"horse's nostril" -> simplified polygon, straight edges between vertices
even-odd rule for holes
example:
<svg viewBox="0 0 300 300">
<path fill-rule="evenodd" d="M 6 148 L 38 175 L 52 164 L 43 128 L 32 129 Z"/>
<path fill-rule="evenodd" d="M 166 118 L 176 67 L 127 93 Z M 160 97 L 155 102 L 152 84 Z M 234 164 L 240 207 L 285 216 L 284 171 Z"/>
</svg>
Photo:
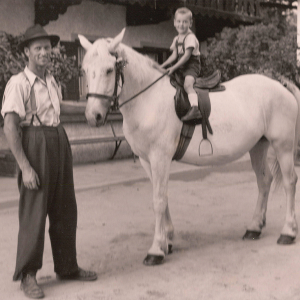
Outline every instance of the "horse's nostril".
<svg viewBox="0 0 300 300">
<path fill-rule="evenodd" d="M 96 117 L 96 121 L 98 122 L 102 120 L 102 118 L 101 114 L 97 114 Z"/>
</svg>

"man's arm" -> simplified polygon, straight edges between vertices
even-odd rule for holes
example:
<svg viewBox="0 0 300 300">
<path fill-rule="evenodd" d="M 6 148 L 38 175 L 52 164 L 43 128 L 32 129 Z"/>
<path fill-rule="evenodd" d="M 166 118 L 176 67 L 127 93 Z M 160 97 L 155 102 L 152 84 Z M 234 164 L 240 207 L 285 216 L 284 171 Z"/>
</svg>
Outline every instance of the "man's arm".
<svg viewBox="0 0 300 300">
<path fill-rule="evenodd" d="M 76 102 L 72 101 L 62 101 L 64 100 L 60 101 L 60 105 L 61 113 L 64 114 L 82 114 L 84 115 L 86 107 L 86 103 L 85 102 L 81 103 Z"/>
<path fill-rule="evenodd" d="M 169 75 L 171 74 L 180 67 L 188 61 L 192 54 L 193 48 L 190 48 L 186 49 L 184 54 L 177 63 L 173 66 L 169 68 L 168 67 Z"/>
<path fill-rule="evenodd" d="M 20 121 L 19 116 L 15 113 L 7 113 L 4 118 L 4 133 L 6 137 L 9 146 L 22 172 L 22 177 L 25 187 L 29 189 L 38 189 L 39 184 L 40 184 L 38 176 L 31 166 L 25 154 L 22 146 L 21 133 L 21 129 L 19 125 Z"/>
</svg>

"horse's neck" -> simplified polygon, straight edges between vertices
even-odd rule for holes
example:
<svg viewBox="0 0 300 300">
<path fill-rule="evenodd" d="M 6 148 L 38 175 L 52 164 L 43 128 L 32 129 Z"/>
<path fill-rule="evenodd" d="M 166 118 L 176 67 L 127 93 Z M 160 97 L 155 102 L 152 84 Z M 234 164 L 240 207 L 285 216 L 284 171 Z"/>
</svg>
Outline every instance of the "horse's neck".
<svg viewBox="0 0 300 300">
<path fill-rule="evenodd" d="M 147 87 L 153 82 L 162 74 L 158 72 L 158 71 L 153 68 L 149 67 L 151 66 L 146 66 L 146 70 L 142 70 L 142 71 L 139 77 L 139 72 L 140 68 L 143 68 L 143 66 L 132 66 L 129 64 L 125 69 L 124 74 L 124 78 L 125 82 L 122 93 L 121 97 L 122 101 L 125 101 L 133 96 L 137 94 Z"/>
<path fill-rule="evenodd" d="M 121 107 L 121 111 L 123 115 L 124 123 L 131 133 L 137 128 L 148 127 L 149 123 L 150 115 L 155 115 L 158 117 L 161 115 L 163 110 L 167 110 L 168 103 L 167 99 L 164 99 L 164 92 L 172 88 L 166 77 L 164 77 L 148 89 L 140 94 L 129 102 L 128 102 Z M 124 73 L 125 84 L 124 84 L 122 92 L 120 96 L 120 104 L 141 92 L 150 85 L 162 75 L 160 72 L 148 65 L 144 68 L 142 76 L 143 80 L 139 79 L 137 66 L 130 66 L 130 62 L 126 67 Z"/>
<path fill-rule="evenodd" d="M 146 91 L 142 91 L 153 83 L 162 74 L 150 66 L 145 62 L 144 64 L 138 65 L 134 63 L 133 64 L 129 63 L 126 67 L 124 71 L 124 81 L 125 81 L 120 97 L 120 103 L 122 103 L 133 97 L 135 98 L 124 105 L 124 112 L 131 114 L 135 107 L 139 107 L 141 110 L 145 105 L 145 97 L 147 94 L 148 88 Z"/>
</svg>

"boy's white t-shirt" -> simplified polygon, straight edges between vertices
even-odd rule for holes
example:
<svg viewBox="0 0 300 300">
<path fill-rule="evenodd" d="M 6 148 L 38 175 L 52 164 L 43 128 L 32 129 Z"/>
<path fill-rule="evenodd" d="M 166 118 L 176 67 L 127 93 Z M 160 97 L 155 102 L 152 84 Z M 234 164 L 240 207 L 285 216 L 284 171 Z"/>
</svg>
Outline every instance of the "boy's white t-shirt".
<svg viewBox="0 0 300 300">
<path fill-rule="evenodd" d="M 184 41 L 184 43 L 185 49 L 192 48 L 193 48 L 192 55 L 196 56 L 200 56 L 199 43 L 196 37 L 192 31 L 189 31 Z M 178 41 L 179 37 L 180 36 L 176 36 L 173 40 L 173 41 L 170 47 L 170 50 L 175 51 L 176 51 L 176 42 Z M 178 54 L 183 54 L 183 51 L 182 46 L 179 45 L 178 48 Z M 182 39 L 181 43 L 183 41 Z"/>
</svg>

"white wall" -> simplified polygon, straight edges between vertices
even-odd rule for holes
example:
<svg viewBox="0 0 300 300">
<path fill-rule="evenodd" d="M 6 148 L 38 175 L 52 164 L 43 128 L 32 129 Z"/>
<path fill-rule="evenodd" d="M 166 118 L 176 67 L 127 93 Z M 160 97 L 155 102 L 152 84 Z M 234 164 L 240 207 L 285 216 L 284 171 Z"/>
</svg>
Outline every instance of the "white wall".
<svg viewBox="0 0 300 300">
<path fill-rule="evenodd" d="M 84 1 L 79 5 L 69 6 L 65 14 L 59 16 L 58 20 L 52 21 L 44 28 L 49 32 L 54 33 L 59 35 L 63 41 L 70 41 L 74 40 L 74 35 L 81 34 L 95 38 L 100 37 L 106 37 L 111 35 L 115 35 L 126 25 L 125 20 L 126 6 L 110 5 L 111 4 L 102 5 L 95 2 L 88 1 Z"/>
<path fill-rule="evenodd" d="M 50 22 L 45 28 L 48 33 L 54 33 L 59 35 L 62 41 L 71 41 L 75 39 L 78 34 L 82 34 L 93 40 L 99 37 L 115 37 L 126 25 L 126 6 L 107 4 L 101 4 L 87 0 L 84 0 L 81 4 L 68 7 L 67 12 L 63 15 L 59 15 L 58 20 Z M 170 21 L 155 25 L 136 26 L 127 27 L 126 33 L 124 39 L 124 43 L 130 46 L 137 47 L 153 45 L 153 47 L 169 47 L 176 32 L 173 26 L 173 21 Z"/>
<path fill-rule="evenodd" d="M 65 14 L 59 16 L 57 20 L 51 22 L 44 27 L 49 34 L 55 34 L 59 35 L 62 41 L 74 41 L 78 34 L 82 34 L 91 39 L 96 39 L 99 37 L 115 37 L 126 25 L 126 6 L 107 4 L 100 4 L 96 2 L 88 0 L 84 0 L 80 5 L 69 6 Z M 156 25 L 131 26 L 127 27 L 126 33 L 123 42 L 129 46 L 136 47 L 150 46 L 154 47 L 169 48 L 173 38 L 176 34 L 173 24 L 173 19 Z M 26 29 L 34 24 L 34 0 L 0 0 L 0 30 L 16 35 L 24 33 Z"/>
<path fill-rule="evenodd" d="M 78 34 L 82 34 L 93 40 L 102 37 L 115 37 L 126 25 L 126 6 L 107 4 L 100 4 L 96 2 L 88 0 L 83 0 L 80 5 L 69 6 L 65 14 L 59 15 L 58 19 L 49 23 L 45 28 L 49 34 L 56 34 L 60 36 L 62 41 L 74 41 Z M 134 47 L 141 47 L 146 46 L 151 47 L 169 48 L 174 37 L 177 33 L 173 25 L 173 19 L 159 24 L 138 26 L 131 26 L 127 27 L 125 36 L 123 42 L 128 45 Z M 0 0 L 0 30 L 16 35 L 24 32 L 30 26 L 34 24 L 34 0 Z"/>
<path fill-rule="evenodd" d="M 34 0 L 0 0 L 0 30 L 6 32 L 10 34 L 17 35 L 24 33 L 26 29 L 34 24 Z"/>
</svg>

